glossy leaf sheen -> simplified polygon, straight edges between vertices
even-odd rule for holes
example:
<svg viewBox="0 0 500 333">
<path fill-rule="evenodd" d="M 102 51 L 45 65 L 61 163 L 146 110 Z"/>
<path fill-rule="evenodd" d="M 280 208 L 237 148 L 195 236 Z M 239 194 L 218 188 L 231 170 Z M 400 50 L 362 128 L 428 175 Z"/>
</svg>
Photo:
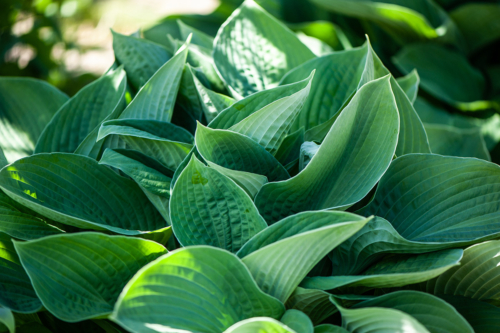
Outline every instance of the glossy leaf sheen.
<svg viewBox="0 0 500 333">
<path fill-rule="evenodd" d="M 153 332 L 175 333 L 183 330 L 196 332 L 221 333 L 237 322 L 252 317 L 267 316 L 279 319 L 285 310 L 283 304 L 260 290 L 245 266 L 235 255 L 223 250 L 206 246 L 195 246 L 180 249 L 162 257 L 141 269 L 125 287 L 116 304 L 111 319 L 132 331 L 140 333 Z"/>
<path fill-rule="evenodd" d="M 166 253 L 166 248 L 154 242 L 141 239 L 121 236 L 110 236 L 98 233 L 80 233 L 78 234 L 58 235 L 27 242 L 13 242 L 23 265 L 31 279 L 36 292 L 45 308 L 57 317 L 65 321 L 74 322 L 95 317 L 112 312 L 114 303 L 122 289 L 131 277 L 143 266 L 149 262 Z"/>
</svg>

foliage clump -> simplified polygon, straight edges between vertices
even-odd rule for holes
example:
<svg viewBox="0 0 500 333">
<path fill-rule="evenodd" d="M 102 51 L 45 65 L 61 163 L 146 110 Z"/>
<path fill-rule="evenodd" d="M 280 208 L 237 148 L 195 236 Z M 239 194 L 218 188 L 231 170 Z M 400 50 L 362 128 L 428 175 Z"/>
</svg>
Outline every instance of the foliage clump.
<svg viewBox="0 0 500 333">
<path fill-rule="evenodd" d="M 429 21 L 417 10 L 383 2 L 313 0 L 315 4 L 344 15 L 360 17 L 378 29 L 374 36 L 387 35 L 402 46 L 392 63 L 407 76 L 394 78 L 395 69 L 376 54 L 369 38 L 354 48 L 340 27 L 333 28 L 342 50 L 335 50 L 335 43 L 296 33 L 252 0 L 244 2 L 225 20 L 214 37 L 182 21 L 167 21 L 145 32 L 146 39 L 114 33 L 115 64 L 101 77 L 70 98 L 42 80 L 0 77 L 0 165 L 0 331 L 37 332 L 258 332 L 307 333 L 330 332 L 495 332 L 500 324 L 500 241 L 500 167 L 489 160 L 499 137 L 494 112 L 499 109 L 496 100 L 484 98 L 485 80 L 457 50 L 473 52 L 491 41 L 471 40 L 444 11 L 431 2 L 424 1 L 436 15 Z M 158 40 L 161 29 L 170 30 Z M 441 76 L 439 69 L 453 68 Z M 481 118 L 458 113 L 473 112 Z M 418 95 L 419 82 L 425 92 Z"/>
</svg>

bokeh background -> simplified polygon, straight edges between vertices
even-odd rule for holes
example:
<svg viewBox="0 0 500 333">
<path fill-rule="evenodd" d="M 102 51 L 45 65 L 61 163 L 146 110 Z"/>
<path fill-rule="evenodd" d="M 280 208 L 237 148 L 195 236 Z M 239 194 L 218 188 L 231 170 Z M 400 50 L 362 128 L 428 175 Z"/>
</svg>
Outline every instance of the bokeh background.
<svg viewBox="0 0 500 333">
<path fill-rule="evenodd" d="M 179 14 L 209 14 L 219 5 L 219 0 L 0 0 L 0 76 L 27 76 L 40 78 L 49 82 L 70 95 L 74 95 L 79 89 L 104 73 L 113 63 L 112 37 L 110 29 L 123 34 L 133 34 L 141 28 L 146 29 L 170 15 Z"/>
</svg>

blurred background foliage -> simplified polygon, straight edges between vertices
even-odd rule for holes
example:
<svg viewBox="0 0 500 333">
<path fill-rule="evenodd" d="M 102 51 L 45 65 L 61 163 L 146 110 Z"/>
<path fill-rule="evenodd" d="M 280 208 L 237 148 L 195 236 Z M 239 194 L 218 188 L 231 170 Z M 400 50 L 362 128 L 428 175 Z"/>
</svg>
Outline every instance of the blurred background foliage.
<svg viewBox="0 0 500 333">
<path fill-rule="evenodd" d="M 112 38 L 110 29 L 125 34 L 131 34 L 141 27 L 150 26 L 171 13 L 210 13 L 217 4 L 217 0 L 188 0 L 184 1 L 158 0 L 0 0 L 0 76 L 25 76 L 43 79 L 54 85 L 71 96 L 83 87 L 104 73 L 113 63 Z"/>
</svg>

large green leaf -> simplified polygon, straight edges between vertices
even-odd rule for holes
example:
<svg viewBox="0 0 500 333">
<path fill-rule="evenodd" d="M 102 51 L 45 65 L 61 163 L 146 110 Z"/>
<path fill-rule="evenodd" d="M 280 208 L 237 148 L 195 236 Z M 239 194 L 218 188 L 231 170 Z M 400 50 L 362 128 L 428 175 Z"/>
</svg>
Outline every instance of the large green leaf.
<svg viewBox="0 0 500 333">
<path fill-rule="evenodd" d="M 157 160 L 170 170 L 175 171 L 188 154 L 192 148 L 192 143 L 193 138 L 191 134 L 181 127 L 162 121 L 131 119 L 119 119 L 104 122 L 101 127 L 97 139 L 101 140 L 110 135 L 117 135 L 131 148 Z"/>
<path fill-rule="evenodd" d="M 298 286 L 286 302 L 286 307 L 290 309 L 296 309 L 301 311 L 308 315 L 314 324 L 319 324 L 336 312 L 338 311 L 330 301 L 330 294 L 324 291 L 315 289 L 305 289 Z"/>
<path fill-rule="evenodd" d="M 139 91 L 133 100 L 123 112 L 120 117 L 122 119 L 149 119 L 170 122 L 172 116 L 181 78 L 186 60 L 188 49 L 189 40 L 180 48 L 175 55 L 160 68 Z"/>
<path fill-rule="evenodd" d="M 260 249 L 279 241 L 299 234 L 327 226 L 346 222 L 357 221 L 366 221 L 364 217 L 354 214 L 346 212 L 334 211 L 313 211 L 309 212 L 304 212 L 290 216 L 278 222 L 263 230 L 249 240 L 237 253 L 238 257 L 243 258 Z"/>
<path fill-rule="evenodd" d="M 235 102 L 231 97 L 221 94 L 220 94 L 205 87 L 196 76 L 190 68 L 190 73 L 192 76 L 193 83 L 196 89 L 201 107 L 206 119 L 209 124 L 219 113 L 227 108 Z"/>
<path fill-rule="evenodd" d="M 206 160 L 223 167 L 234 170 L 248 172 L 263 175 L 267 177 L 269 181 L 277 181 L 289 178 L 289 175 L 282 165 L 263 147 L 253 140 L 246 136 L 229 130 L 215 130 L 199 124 L 195 137 L 195 143 L 199 153 Z"/>
<path fill-rule="evenodd" d="M 478 50 L 482 47 L 500 38 L 500 28 L 497 23 L 498 18 L 500 15 L 500 6 L 496 3 L 481 3 L 469 2 L 459 7 L 451 12 L 450 15 L 462 33 L 467 44 L 469 51 L 473 52 Z"/>
<path fill-rule="evenodd" d="M 437 295 L 442 294 L 458 296 L 462 296 L 479 300 L 500 300 L 500 255 L 500 241 L 495 240 L 474 245 L 468 248 L 464 252 L 464 256 L 459 267 L 455 267 L 444 273 L 435 279 L 427 282 L 423 288 L 423 290 Z"/>
<path fill-rule="evenodd" d="M 303 126 L 307 130 L 325 122 L 335 115 L 356 90 L 365 66 L 369 46 L 367 42 L 364 45 L 358 48 L 326 55 L 322 57 L 311 60 L 299 66 L 286 74 L 280 84 L 288 84 L 296 82 L 305 78 L 310 74 L 312 70 L 316 70 L 315 76 L 312 82 L 311 91 L 303 108 L 297 119 L 293 125 L 292 130 L 296 130 Z"/>
<path fill-rule="evenodd" d="M 137 89 L 141 88 L 155 73 L 158 69 L 172 57 L 172 54 L 163 46 L 147 40 L 138 38 L 131 36 L 126 36 L 112 31 L 113 39 L 113 49 L 115 57 L 118 63 L 124 65 L 125 70 L 132 85 Z"/>
<path fill-rule="evenodd" d="M 274 319 L 265 317 L 258 317 L 254 318 L 250 318 L 242 321 L 235 324 L 222 333 L 253 333 L 257 332 L 262 333 L 290 333 L 303 332 L 301 331 L 296 331 L 282 323 Z"/>
<path fill-rule="evenodd" d="M 178 240 L 183 246 L 194 245 L 210 245 L 222 248 L 235 253 L 251 238 L 257 233 L 268 226 L 259 214 L 250 197 L 237 185 L 231 180 L 212 168 L 206 166 L 198 160 L 196 156 L 192 156 L 189 163 L 176 182 L 170 202 L 170 214 L 174 232 Z"/>
<path fill-rule="evenodd" d="M 232 91 L 244 97 L 259 91 L 277 86 L 282 77 L 290 70 L 308 60 L 312 59 L 316 56 L 298 39 L 294 33 L 252 1 L 245 1 L 228 19 L 221 27 L 214 42 L 214 51 L 213 56 L 218 71 Z"/>
<path fill-rule="evenodd" d="M 429 154 L 409 154 L 394 160 L 377 187 L 377 191 L 371 203 L 360 212 L 365 216 L 376 215 L 388 220 L 402 237 L 409 240 L 423 242 L 471 242 L 494 237 L 500 233 L 500 225 L 497 221 L 500 213 L 498 202 L 500 195 L 500 169 L 498 165 L 481 160 L 470 158 L 447 157 Z"/>
<path fill-rule="evenodd" d="M 57 111 L 68 99 L 66 95 L 47 83 L 36 79 L 26 78 L 0 77 L 0 147 L 3 151 L 8 161 L 12 162 L 18 159 L 32 154 L 36 143 L 39 137 L 46 125 Z"/>
<path fill-rule="evenodd" d="M 271 183 L 264 185 L 255 200 L 261 214 L 269 222 L 275 222 L 287 216 L 303 211 L 347 207 L 361 200 L 378 181 L 388 167 L 395 152 L 399 130 L 399 119 L 396 105 L 388 77 L 370 82 L 360 89 L 340 115 L 323 142 L 320 148 L 306 168 L 297 176 L 289 180 L 277 183 Z"/>
<path fill-rule="evenodd" d="M 15 333 L 15 329 L 16 325 L 14 317 L 11 310 L 7 308 L 5 308 L 0 305 L 0 329 L 3 333 L 4 332 L 4 328 L 8 328 L 6 329 L 11 333 Z"/>
<path fill-rule="evenodd" d="M 203 47 L 208 49 L 212 49 L 213 47 L 214 38 L 211 36 L 200 30 L 186 24 L 180 19 L 177 22 L 179 29 L 181 39 L 186 40 L 192 33 L 192 43 Z"/>
<path fill-rule="evenodd" d="M 13 200 L 1 191 L 0 192 L 0 232 L 4 232 L 10 236 L 18 239 L 27 240 L 34 239 L 50 235 L 61 233 L 63 231 L 56 227 L 46 223 L 41 216 Z"/>
<path fill-rule="evenodd" d="M 117 135 L 125 142 L 128 147 L 157 160 L 170 170 L 175 171 L 187 155 L 192 148 L 193 136 L 189 132 L 182 128 L 173 124 L 160 121 L 150 120 L 122 119 L 105 121 L 99 130 L 98 140 L 101 140 L 110 135 Z"/>
<path fill-rule="evenodd" d="M 326 9 L 337 12 L 341 14 L 371 21 L 380 27 L 397 41 L 401 44 L 409 43 L 421 40 L 432 40 L 455 41 L 459 38 L 457 29 L 453 22 L 441 8 L 431 1 L 425 0 L 392 0 L 388 1 L 356 0 L 312 0 L 312 2 Z"/>
<path fill-rule="evenodd" d="M 114 304 L 123 288 L 130 278 L 143 266 L 167 252 L 164 247 L 154 242 L 142 239 L 122 236 L 110 236 L 99 233 L 79 233 L 51 236 L 36 240 L 25 242 L 14 241 L 14 245 L 22 263 L 33 284 L 34 288 L 44 307 L 58 318 L 68 322 L 74 322 L 105 315 L 112 312 Z"/>
<path fill-rule="evenodd" d="M 308 333 L 314 333 L 314 329 L 313 324 L 310 318 L 304 313 L 298 310 L 292 309 L 288 309 L 280 320 L 281 322 L 292 329 L 297 332 Z"/>
<path fill-rule="evenodd" d="M 0 231 L 0 305 L 8 308 L 14 311 L 22 313 L 32 313 L 41 309 L 42 305 L 35 292 L 28 275 L 22 266 L 11 239 L 9 236 Z"/>
<path fill-rule="evenodd" d="M 497 333 L 500 329 L 500 308 L 490 304 L 461 296 L 439 295 L 439 296 L 454 307 L 469 323 L 473 328 L 475 333 Z"/>
<path fill-rule="evenodd" d="M 314 69 L 307 79 L 309 83 L 306 87 L 297 92 L 292 95 L 282 98 L 268 105 L 257 111 L 238 123 L 228 129 L 248 136 L 257 142 L 273 155 L 275 155 L 289 131 L 293 123 L 301 111 L 305 101 L 308 97 L 315 71 Z"/>
<path fill-rule="evenodd" d="M 464 157 L 474 157 L 489 161 L 492 160 L 488 151 L 479 127 L 467 129 L 460 129 L 445 125 L 429 124 L 424 124 L 429 141 L 431 149 L 434 154 Z"/>
<path fill-rule="evenodd" d="M 415 255 L 389 255 L 380 261 L 371 266 L 360 275 L 320 277 L 314 277 L 306 278 L 301 284 L 302 287 L 324 290 L 330 290 L 342 287 L 354 287 L 358 286 L 375 288 L 399 287 L 429 280 L 458 265 L 463 255 L 463 250 L 459 249 L 453 249 Z"/>
<path fill-rule="evenodd" d="M 65 104 L 61 107 L 48 124 L 41 135 L 35 148 L 35 153 L 54 152 L 64 152 L 73 153 L 86 137 L 109 115 L 117 109 L 121 111 L 124 106 L 124 102 L 126 86 L 125 71 L 121 68 L 116 70 L 105 75 L 83 88 Z"/>
<path fill-rule="evenodd" d="M 362 228 L 370 219 L 338 223 L 334 219 L 325 226 L 297 234 L 292 234 L 286 238 L 282 238 L 245 256 L 242 260 L 249 269 L 258 284 L 263 291 L 285 302 L 311 269 L 330 251 Z M 281 233 L 280 229 L 276 228 L 277 233 Z"/>
<path fill-rule="evenodd" d="M 370 307 L 358 309 L 347 309 L 341 306 L 334 300 L 333 296 L 331 296 L 331 300 L 338 308 L 342 316 L 342 326 L 352 333 L 377 332 L 419 333 L 430 333 L 430 331 L 417 320 L 413 317 L 399 310 L 377 307 Z"/>
<path fill-rule="evenodd" d="M 467 321 L 450 305 L 444 301 L 434 296 L 425 293 L 414 291 L 398 291 L 372 299 L 364 301 L 353 306 L 351 309 L 356 309 L 374 307 L 395 309 L 411 315 L 428 329 L 432 333 L 453 333 L 457 332 L 466 333 L 474 333 L 474 331 Z"/>
<path fill-rule="evenodd" d="M 146 266 L 137 273 L 124 289 L 116 304 L 112 319 L 129 330 L 140 333 L 147 332 L 156 332 L 173 333 L 182 331 L 216 333 L 223 332 L 232 325 L 242 320 L 253 317 L 266 316 L 279 319 L 285 310 L 283 304 L 276 299 L 264 293 L 259 289 L 245 265 L 234 255 L 224 250 L 206 246 L 195 246 L 180 249 L 164 256 Z"/>
<path fill-rule="evenodd" d="M 451 51 L 442 46 L 431 44 L 416 44 L 406 46 L 393 58 L 393 62 L 402 72 L 408 73 L 417 68 L 421 80 L 420 85 L 425 91 L 439 99 L 452 104 L 456 104 L 459 102 L 472 102 L 483 99 L 485 84 L 485 80 L 481 73 L 470 65 L 465 57 L 457 52 Z"/>
<path fill-rule="evenodd" d="M 170 224 L 168 205 L 170 197 L 170 189 L 171 179 L 159 170 L 163 168 L 153 161 L 137 154 L 135 151 L 131 151 L 119 149 L 115 150 L 110 149 L 106 149 L 98 163 L 113 167 L 121 171 L 134 180 L 144 192 L 148 198 L 160 213 L 166 221 Z"/>
<path fill-rule="evenodd" d="M 298 82 L 281 86 L 257 92 L 247 97 L 236 102 L 226 109 L 224 110 L 211 121 L 208 127 L 215 129 L 228 129 L 246 118 L 255 112 L 263 108 L 277 100 L 290 96 L 305 88 L 309 82 L 307 78 Z"/>
<path fill-rule="evenodd" d="M 400 235 L 388 221 L 379 217 L 372 220 L 362 229 L 352 237 L 333 250 L 329 255 L 333 265 L 332 275 L 354 275 L 360 273 L 376 261 L 388 253 L 406 253 L 410 254 L 423 253 L 459 246 L 456 242 L 419 242 L 407 240 Z"/>
<path fill-rule="evenodd" d="M 42 215 L 58 222 L 86 229 L 107 230 L 124 234 L 139 234 L 144 231 L 152 231 L 165 227 L 166 223 L 138 186 L 133 181 L 120 176 L 105 166 L 99 164 L 94 160 L 84 156 L 62 153 L 39 154 L 21 159 L 0 171 L 0 186 L 12 199 Z"/>
</svg>

